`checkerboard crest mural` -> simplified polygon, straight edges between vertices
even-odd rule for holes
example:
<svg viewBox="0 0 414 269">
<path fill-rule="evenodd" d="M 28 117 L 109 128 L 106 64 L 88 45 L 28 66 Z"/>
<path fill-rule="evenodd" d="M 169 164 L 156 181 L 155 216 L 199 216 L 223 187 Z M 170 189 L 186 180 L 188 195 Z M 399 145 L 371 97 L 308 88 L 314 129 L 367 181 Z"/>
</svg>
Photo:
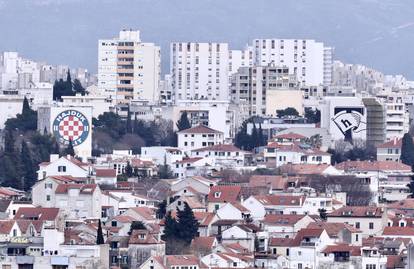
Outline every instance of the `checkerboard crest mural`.
<svg viewBox="0 0 414 269">
<path fill-rule="evenodd" d="M 66 110 L 59 113 L 54 120 L 52 125 L 53 131 L 54 136 L 59 139 L 60 143 L 67 145 L 71 139 L 73 145 L 76 146 L 82 144 L 88 137 L 90 130 L 90 125 L 88 120 L 81 112 L 74 110 Z"/>
</svg>

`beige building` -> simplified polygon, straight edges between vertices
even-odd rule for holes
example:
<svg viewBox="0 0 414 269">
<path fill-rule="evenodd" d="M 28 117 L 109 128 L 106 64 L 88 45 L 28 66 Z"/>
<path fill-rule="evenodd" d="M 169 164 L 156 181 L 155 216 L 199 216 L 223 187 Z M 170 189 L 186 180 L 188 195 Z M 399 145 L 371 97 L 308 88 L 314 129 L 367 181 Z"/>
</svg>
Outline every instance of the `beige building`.
<svg viewBox="0 0 414 269">
<path fill-rule="evenodd" d="M 126 30 L 122 30 L 117 38 L 105 40 L 99 40 L 98 51 L 98 87 L 102 95 L 116 99 L 117 103 L 125 103 L 132 99 L 137 100 L 147 100 L 153 102 L 157 102 L 159 98 L 160 68 L 160 47 L 152 43 L 141 43 L 139 31 Z"/>
<path fill-rule="evenodd" d="M 278 110 L 282 110 L 288 107 L 292 107 L 296 109 L 300 114 L 303 114 L 303 94 L 301 90 L 270 90 L 266 92 L 266 115 L 275 117 L 277 113 L 275 112 Z"/>
</svg>

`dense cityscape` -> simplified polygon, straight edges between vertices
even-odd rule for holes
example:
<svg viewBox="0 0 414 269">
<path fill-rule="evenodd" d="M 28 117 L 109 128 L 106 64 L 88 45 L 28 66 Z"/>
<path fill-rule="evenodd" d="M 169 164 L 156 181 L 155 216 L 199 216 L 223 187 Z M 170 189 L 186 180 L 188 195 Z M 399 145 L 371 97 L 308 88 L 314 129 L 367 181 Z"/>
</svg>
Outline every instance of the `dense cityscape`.
<svg viewBox="0 0 414 269">
<path fill-rule="evenodd" d="M 230 268 L 311 269 L 323 268 L 380 269 L 414 268 L 414 127 L 414 82 L 402 75 L 390 75 L 365 65 L 347 63 L 336 56 L 336 48 L 323 40 L 273 37 L 253 38 L 242 48 L 234 48 L 227 42 L 170 41 L 169 51 L 162 50 L 155 40 L 146 40 L 140 29 L 126 28 L 95 41 L 97 74 L 83 67 L 37 61 L 17 51 L 2 51 L 0 57 L 0 269 L 97 269 L 226 269 Z M 168 73 L 162 70 L 163 65 L 169 65 Z"/>
</svg>

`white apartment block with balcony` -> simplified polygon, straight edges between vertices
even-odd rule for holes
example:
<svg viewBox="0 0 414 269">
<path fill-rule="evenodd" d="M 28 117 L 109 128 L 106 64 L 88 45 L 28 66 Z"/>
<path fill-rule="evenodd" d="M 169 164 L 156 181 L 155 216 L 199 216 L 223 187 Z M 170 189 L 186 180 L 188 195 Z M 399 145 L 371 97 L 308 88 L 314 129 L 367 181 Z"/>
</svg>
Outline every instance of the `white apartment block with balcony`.
<svg viewBox="0 0 414 269">
<path fill-rule="evenodd" d="M 397 138 L 402 138 L 409 130 L 409 113 L 404 102 L 403 101 L 402 97 L 389 97 L 387 101 L 384 105 L 386 106 L 386 140 L 388 141 Z"/>
<path fill-rule="evenodd" d="M 199 99 L 218 100 L 228 100 L 229 66 L 229 49 L 227 43 L 191 43 L 175 42 L 170 44 L 170 66 L 171 82 L 174 101 L 183 100 Z"/>
<path fill-rule="evenodd" d="M 252 44 L 253 54 L 253 64 L 257 66 L 265 66 L 271 63 L 278 66 L 288 66 L 290 74 L 296 74 L 301 86 L 331 85 L 333 63 L 332 58 L 333 52 L 333 48 L 325 46 L 322 42 L 317 42 L 314 40 L 290 39 L 254 39 Z"/>
<path fill-rule="evenodd" d="M 122 103 L 132 99 L 137 100 L 147 100 L 151 102 L 158 102 L 159 98 L 160 70 L 160 47 L 150 43 L 141 43 L 139 31 L 126 30 L 122 30 L 117 38 L 103 40 L 99 40 L 98 51 L 98 87 L 101 93 L 106 96 L 117 100 L 117 103 Z"/>
</svg>

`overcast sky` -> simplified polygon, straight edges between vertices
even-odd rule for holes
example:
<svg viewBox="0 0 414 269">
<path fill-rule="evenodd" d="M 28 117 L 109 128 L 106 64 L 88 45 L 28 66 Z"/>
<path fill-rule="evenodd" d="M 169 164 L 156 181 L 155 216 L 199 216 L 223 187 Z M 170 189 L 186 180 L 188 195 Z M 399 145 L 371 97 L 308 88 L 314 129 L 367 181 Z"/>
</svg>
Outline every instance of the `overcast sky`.
<svg viewBox="0 0 414 269">
<path fill-rule="evenodd" d="M 230 48 L 241 49 L 254 38 L 312 38 L 335 47 L 335 58 L 350 63 L 361 63 L 375 68 L 388 74 L 402 74 L 414 80 L 414 0 L 219 0 L 0 0 L 0 51 L 17 51 L 25 57 L 49 62 L 53 64 L 67 64 L 73 67 L 85 67 L 95 73 L 97 69 L 97 39 L 115 37 L 122 28 L 140 29 L 142 41 L 161 45 L 163 71 L 167 73 L 169 66 L 169 41 L 218 41 L 230 43 Z"/>
</svg>

